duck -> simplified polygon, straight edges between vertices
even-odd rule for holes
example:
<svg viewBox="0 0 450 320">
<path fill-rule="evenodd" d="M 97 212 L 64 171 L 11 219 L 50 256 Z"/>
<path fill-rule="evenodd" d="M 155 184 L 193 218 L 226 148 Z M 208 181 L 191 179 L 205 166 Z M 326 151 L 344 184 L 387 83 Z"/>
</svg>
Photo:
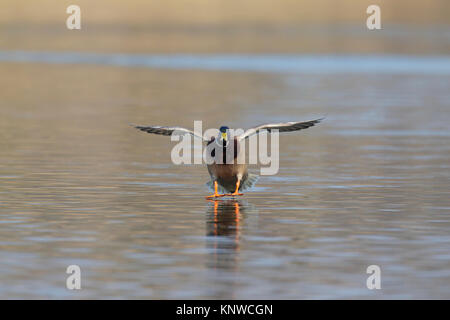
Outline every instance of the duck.
<svg viewBox="0 0 450 320">
<path fill-rule="evenodd" d="M 259 125 L 243 131 L 243 133 L 233 136 L 229 133 L 237 131 L 232 130 L 227 126 L 221 126 L 217 136 L 208 139 L 189 129 L 175 126 L 150 126 L 132 125 L 137 129 L 147 133 L 169 136 L 175 132 L 178 134 L 188 134 L 201 139 L 211 151 L 211 157 L 212 161 L 208 161 L 207 168 L 210 178 L 206 185 L 215 192 L 205 198 L 212 199 L 228 196 L 234 197 L 243 195 L 243 191 L 250 189 L 258 181 L 259 175 L 248 172 L 248 166 L 245 160 L 245 152 L 241 151 L 242 142 L 249 137 L 264 131 L 270 132 L 276 130 L 279 132 L 289 132 L 301 130 L 309 128 L 321 122 L 324 118 L 298 122 L 271 123 Z M 223 154 L 223 158 L 214 156 L 216 150 Z"/>
</svg>

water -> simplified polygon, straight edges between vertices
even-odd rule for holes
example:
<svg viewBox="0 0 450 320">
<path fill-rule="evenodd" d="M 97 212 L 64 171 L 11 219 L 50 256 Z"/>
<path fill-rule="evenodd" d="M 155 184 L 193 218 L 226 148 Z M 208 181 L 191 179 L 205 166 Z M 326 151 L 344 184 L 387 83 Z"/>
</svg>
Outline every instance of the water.
<svg viewBox="0 0 450 320">
<path fill-rule="evenodd" d="M 73 52 L 46 52 L 0 51 L 0 61 L 15 62 L 32 62 L 56 64 L 87 64 L 130 67 L 140 67 L 164 69 L 187 70 L 236 71 L 283 73 L 323 73 L 327 74 L 342 73 L 351 73 L 424 74 L 450 75 L 450 57 L 446 56 L 379 55 L 294 55 L 282 54 L 272 55 L 262 54 L 254 55 L 232 54 L 221 55 L 215 54 L 177 54 L 165 55 L 121 54 L 108 54 Z"/>
<path fill-rule="evenodd" d="M 142 298 L 159 299 L 186 298 L 285 298 L 289 299 L 320 298 L 450 298 L 450 205 L 449 86 L 448 57 L 429 56 L 410 61 L 408 56 L 391 58 L 373 56 L 368 60 L 380 68 L 380 72 L 370 72 L 358 57 L 351 72 L 345 72 L 340 63 L 353 61 L 353 55 L 331 61 L 331 72 L 319 67 L 278 72 L 285 68 L 278 58 L 270 58 L 271 65 L 262 72 L 234 56 L 212 55 L 201 65 L 198 57 L 183 67 L 179 56 L 174 68 L 152 65 L 136 68 L 92 61 L 64 61 L 69 57 L 88 57 L 80 54 L 43 55 L 25 54 L 19 63 L 2 51 L 0 67 L 0 151 L 0 298 Z M 208 174 L 204 166 L 176 166 L 169 161 L 172 143 L 168 137 L 145 134 L 130 127 L 128 123 L 184 126 L 192 129 L 194 120 L 204 120 L 204 129 L 226 125 L 239 128 L 274 121 L 309 120 L 326 114 L 326 120 L 314 128 L 280 136 L 281 147 L 280 172 L 275 176 L 263 176 L 255 188 L 239 199 L 216 202 L 206 201 Z M 66 267 L 72 264 L 80 265 L 82 272 L 82 291 L 66 290 Z M 374 263 L 382 269 L 382 290 L 368 290 L 366 268 Z M 414 61 L 401 69 L 395 69 L 393 62 Z M 293 64 L 312 58 L 295 55 Z M 441 72 L 433 66 L 444 61 Z M 124 59 L 133 65 L 133 54 Z M 162 57 L 168 63 L 174 62 L 170 56 Z M 208 61 L 217 66 L 208 69 Z"/>
</svg>

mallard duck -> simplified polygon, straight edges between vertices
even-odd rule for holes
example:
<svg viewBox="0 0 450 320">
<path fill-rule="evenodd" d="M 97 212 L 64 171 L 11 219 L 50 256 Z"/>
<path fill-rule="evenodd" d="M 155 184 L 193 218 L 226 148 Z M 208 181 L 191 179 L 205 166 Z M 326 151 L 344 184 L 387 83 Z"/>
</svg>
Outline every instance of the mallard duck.
<svg viewBox="0 0 450 320">
<path fill-rule="evenodd" d="M 266 124 L 261 125 L 247 130 L 242 134 L 232 137 L 229 136 L 230 129 L 226 126 L 220 127 L 218 136 L 207 139 L 188 129 L 180 127 L 148 126 L 134 126 L 140 130 L 149 133 L 164 135 L 169 136 L 176 130 L 178 134 L 183 133 L 188 133 L 195 137 L 202 139 L 209 146 L 213 143 L 217 144 L 219 148 L 223 148 L 223 159 L 222 163 L 214 162 L 206 165 L 211 179 L 207 184 L 214 190 L 214 194 L 206 197 L 208 199 L 226 196 L 239 196 L 244 194 L 239 191 L 243 191 L 253 186 L 257 180 L 258 176 L 248 172 L 247 164 L 243 161 L 235 161 L 238 160 L 243 160 L 239 157 L 245 157 L 244 153 L 240 152 L 240 142 L 253 135 L 265 130 L 269 132 L 276 129 L 280 132 L 287 132 L 300 130 L 309 128 L 320 122 L 323 118 L 320 119 L 301 122 L 293 122 Z M 230 161 L 226 159 L 227 149 L 230 145 L 234 146 L 234 152 L 230 152 L 234 159 Z M 219 195 L 219 190 L 224 193 Z M 230 144 L 231 139 L 234 143 Z M 212 153 L 212 157 L 216 156 Z"/>
</svg>

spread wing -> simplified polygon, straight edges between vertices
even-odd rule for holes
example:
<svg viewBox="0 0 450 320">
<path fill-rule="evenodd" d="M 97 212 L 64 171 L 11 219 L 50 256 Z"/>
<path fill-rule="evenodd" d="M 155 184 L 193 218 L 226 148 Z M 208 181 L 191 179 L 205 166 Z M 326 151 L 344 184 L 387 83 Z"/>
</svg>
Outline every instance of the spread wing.
<svg viewBox="0 0 450 320">
<path fill-rule="evenodd" d="M 179 127 L 156 126 L 142 126 L 136 125 L 135 128 L 148 133 L 158 134 L 168 136 L 172 135 L 174 133 L 180 135 L 188 133 L 195 137 L 202 139 L 204 141 L 208 141 L 201 136 L 196 133 L 195 132 L 185 128 Z"/>
<path fill-rule="evenodd" d="M 243 134 L 238 137 L 239 140 L 242 140 L 261 131 L 266 130 L 269 132 L 276 129 L 280 132 L 287 132 L 300 130 L 309 128 L 322 121 L 325 118 L 320 118 L 322 119 L 310 120 L 312 121 L 296 122 L 277 123 L 269 124 L 265 124 L 246 130 Z"/>
</svg>

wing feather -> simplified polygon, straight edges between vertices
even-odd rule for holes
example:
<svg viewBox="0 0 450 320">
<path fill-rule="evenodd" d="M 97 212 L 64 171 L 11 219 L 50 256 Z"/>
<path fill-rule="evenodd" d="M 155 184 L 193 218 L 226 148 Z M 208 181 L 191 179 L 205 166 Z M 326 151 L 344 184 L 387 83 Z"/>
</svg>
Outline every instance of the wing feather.
<svg viewBox="0 0 450 320">
<path fill-rule="evenodd" d="M 135 128 L 148 133 L 163 135 L 168 136 L 172 135 L 175 131 L 176 134 L 183 134 L 187 133 L 190 134 L 195 137 L 202 139 L 204 141 L 208 141 L 193 131 L 185 128 L 179 127 L 157 126 L 144 126 L 134 125 Z"/>
<path fill-rule="evenodd" d="M 279 123 L 265 124 L 246 130 L 243 134 L 239 136 L 239 140 L 242 140 L 248 137 L 258 133 L 261 131 L 266 130 L 269 132 L 276 129 L 280 132 L 287 132 L 300 130 L 309 128 L 321 122 L 325 118 L 322 118 L 314 120 L 299 122 L 293 122 Z"/>
</svg>

